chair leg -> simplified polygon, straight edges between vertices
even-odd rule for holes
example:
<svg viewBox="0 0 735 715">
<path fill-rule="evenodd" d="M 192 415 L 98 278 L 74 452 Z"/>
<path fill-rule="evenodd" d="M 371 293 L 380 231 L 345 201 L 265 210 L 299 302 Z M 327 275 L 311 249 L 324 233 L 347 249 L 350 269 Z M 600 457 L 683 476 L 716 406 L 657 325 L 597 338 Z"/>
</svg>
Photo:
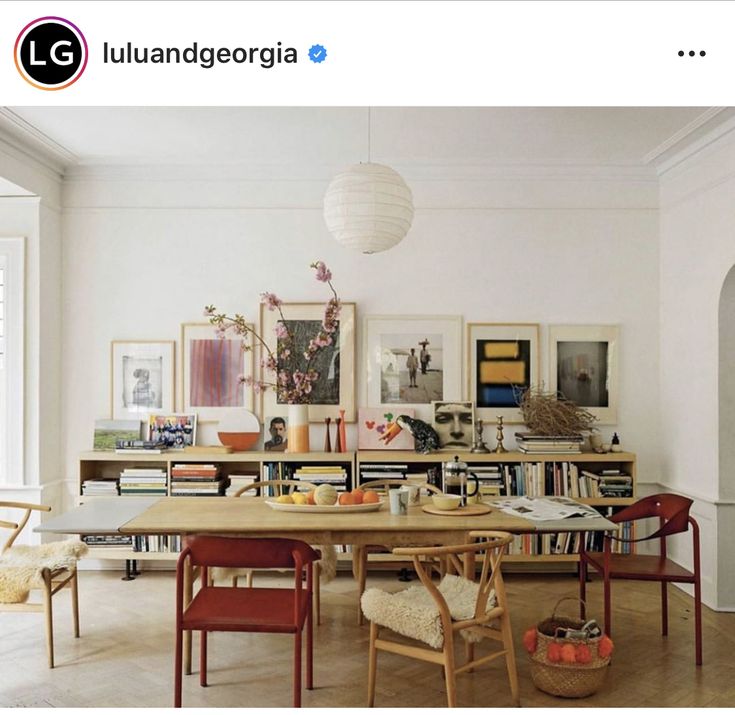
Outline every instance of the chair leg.
<svg viewBox="0 0 735 715">
<path fill-rule="evenodd" d="M 294 662 L 293 685 L 293 707 L 301 707 L 301 673 L 302 667 L 301 660 L 302 642 L 301 631 L 297 630 L 294 639 Z"/>
<path fill-rule="evenodd" d="M 580 617 L 582 620 L 586 620 L 586 590 L 587 568 L 586 561 L 580 556 L 578 569 L 579 573 L 579 587 L 580 609 Z"/>
<path fill-rule="evenodd" d="M 313 586 L 314 590 L 314 596 L 313 603 L 316 616 L 316 621 L 317 625 L 321 625 L 321 568 L 318 561 L 314 563 L 314 582 Z"/>
<path fill-rule="evenodd" d="M 309 609 L 306 619 L 306 687 L 309 691 L 313 689 L 313 622 L 314 621 L 312 609 Z M 318 615 L 318 608 L 317 610 L 317 617 Z"/>
<path fill-rule="evenodd" d="M 200 633 L 200 687 L 207 687 L 207 631 L 202 630 Z"/>
<path fill-rule="evenodd" d="M 503 639 L 503 647 L 506 652 L 505 658 L 512 698 L 514 706 L 519 707 L 520 703 L 519 682 L 516 665 L 511 625 L 508 613 L 503 614 L 500 620 L 501 631 Z"/>
<path fill-rule="evenodd" d="M 53 631 L 52 598 L 52 586 L 50 571 L 47 569 L 43 569 L 42 576 L 44 583 L 43 596 L 46 631 L 46 641 L 48 664 L 48 668 L 54 668 L 54 654 Z"/>
<path fill-rule="evenodd" d="M 358 621 L 358 625 L 363 625 L 364 621 L 361 605 L 361 597 L 365 590 L 366 582 L 367 560 L 367 549 L 364 547 L 360 547 L 355 558 L 357 559 L 357 572 L 356 576 L 358 583 L 358 613 L 357 617 Z"/>
<path fill-rule="evenodd" d="M 174 707 L 178 708 L 182 707 L 182 678 L 183 656 L 183 635 L 181 629 L 177 628 L 175 642 L 175 661 L 174 684 Z"/>
<path fill-rule="evenodd" d="M 667 581 L 661 581 L 661 606 L 662 628 L 662 636 L 668 636 L 668 608 L 667 585 Z"/>
<path fill-rule="evenodd" d="M 695 657 L 697 666 L 701 666 L 703 661 L 702 654 L 702 618 L 701 595 L 701 581 L 697 578 L 694 584 L 695 610 Z"/>
<path fill-rule="evenodd" d="M 368 707 L 373 707 L 375 698 L 376 675 L 377 659 L 377 649 L 375 644 L 378 634 L 378 625 L 371 621 L 370 628 L 369 658 L 368 661 Z"/>
<path fill-rule="evenodd" d="M 466 663 L 471 663 L 474 659 L 474 643 L 465 640 L 465 657 Z M 475 669 L 471 668 L 465 672 L 472 673 Z"/>
<path fill-rule="evenodd" d="M 456 682 L 455 667 L 453 647 L 453 641 L 445 637 L 444 650 L 444 666 L 445 682 L 447 694 L 447 701 L 448 707 L 456 707 Z"/>
<path fill-rule="evenodd" d="M 74 635 L 77 639 L 80 637 L 79 614 L 78 589 L 78 572 L 75 568 L 71 582 L 71 588 L 72 610 L 74 631 Z"/>
<path fill-rule="evenodd" d="M 185 609 L 191 602 L 193 597 L 193 586 L 194 576 L 192 567 L 188 560 L 184 570 L 184 578 L 183 582 L 184 596 L 183 604 Z M 183 634 L 184 663 L 183 665 L 185 674 L 189 675 L 192 671 L 191 663 L 192 659 L 192 631 L 187 630 Z"/>
</svg>

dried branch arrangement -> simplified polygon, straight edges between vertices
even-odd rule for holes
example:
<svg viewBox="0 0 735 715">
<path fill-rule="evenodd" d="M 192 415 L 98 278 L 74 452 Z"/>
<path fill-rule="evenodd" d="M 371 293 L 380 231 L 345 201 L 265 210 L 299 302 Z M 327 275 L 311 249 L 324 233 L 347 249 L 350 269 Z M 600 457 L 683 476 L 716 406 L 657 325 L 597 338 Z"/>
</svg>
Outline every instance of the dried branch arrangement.
<svg viewBox="0 0 735 715">
<path fill-rule="evenodd" d="M 519 406 L 525 424 L 533 434 L 548 436 L 570 436 L 592 431 L 597 417 L 585 409 L 561 396 L 557 398 L 556 393 L 546 392 L 540 387 L 531 386 L 520 394 Z"/>
</svg>

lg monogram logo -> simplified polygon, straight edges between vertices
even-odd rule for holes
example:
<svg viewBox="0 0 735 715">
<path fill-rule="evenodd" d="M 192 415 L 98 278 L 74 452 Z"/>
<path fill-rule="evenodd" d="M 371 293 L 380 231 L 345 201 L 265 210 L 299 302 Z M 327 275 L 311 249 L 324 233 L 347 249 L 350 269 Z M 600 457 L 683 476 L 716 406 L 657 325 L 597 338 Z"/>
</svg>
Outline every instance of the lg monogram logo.
<svg viewBox="0 0 735 715">
<path fill-rule="evenodd" d="M 18 70 L 25 80 L 37 88 L 45 90 L 58 90 L 70 86 L 80 77 L 86 66 L 88 58 L 88 50 L 86 41 L 80 30 L 72 23 L 60 17 L 44 17 L 29 23 L 20 33 L 15 44 L 15 62 Z"/>
</svg>

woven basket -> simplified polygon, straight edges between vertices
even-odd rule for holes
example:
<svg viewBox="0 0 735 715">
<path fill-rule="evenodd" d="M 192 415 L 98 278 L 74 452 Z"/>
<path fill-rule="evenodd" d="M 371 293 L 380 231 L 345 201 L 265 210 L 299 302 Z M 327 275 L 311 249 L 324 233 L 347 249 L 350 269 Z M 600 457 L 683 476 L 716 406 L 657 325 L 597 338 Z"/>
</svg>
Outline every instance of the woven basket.
<svg viewBox="0 0 735 715">
<path fill-rule="evenodd" d="M 604 682 L 610 658 L 599 656 L 598 647 L 601 637 L 579 639 L 569 639 L 561 637 L 567 629 L 580 630 L 584 624 L 584 620 L 561 616 L 557 616 L 556 612 L 560 604 L 566 600 L 580 601 L 580 599 L 565 597 L 558 601 L 550 618 L 541 621 L 537 626 L 537 647 L 534 653 L 530 655 L 532 680 L 537 688 L 552 695 L 570 698 L 577 698 L 589 696 L 598 690 Z M 553 663 L 548 660 L 547 654 L 548 646 L 555 642 L 561 645 L 568 644 L 578 645 L 583 643 L 589 647 L 592 655 L 592 660 L 588 664 L 577 663 Z"/>
</svg>

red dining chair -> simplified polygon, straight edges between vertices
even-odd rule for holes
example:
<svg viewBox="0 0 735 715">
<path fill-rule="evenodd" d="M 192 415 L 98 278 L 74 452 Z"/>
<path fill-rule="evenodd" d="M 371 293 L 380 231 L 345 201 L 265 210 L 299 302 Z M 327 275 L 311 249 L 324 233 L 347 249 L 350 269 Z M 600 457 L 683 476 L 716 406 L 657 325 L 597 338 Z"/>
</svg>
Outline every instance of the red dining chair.
<svg viewBox="0 0 735 715">
<path fill-rule="evenodd" d="M 278 538 L 249 539 L 212 536 L 193 536 L 185 539 L 184 546 L 177 563 L 176 582 L 175 707 L 182 706 L 183 631 L 200 631 L 200 686 L 207 686 L 207 632 L 218 631 L 288 633 L 294 635 L 293 707 L 301 707 L 302 633 L 306 626 L 306 687 L 313 690 L 313 621 L 312 616 L 313 564 L 320 554 L 302 541 Z M 208 568 L 215 567 L 254 569 L 282 568 L 294 569 L 294 588 L 256 588 L 218 587 L 209 585 Z M 184 605 L 185 569 L 201 567 L 200 588 L 188 605 Z"/>
<path fill-rule="evenodd" d="M 586 551 L 583 545 L 580 555 L 579 577 L 582 618 L 585 617 L 584 603 L 588 568 L 591 567 L 603 575 L 605 633 L 611 636 L 611 579 L 656 581 L 661 583 L 662 636 L 668 634 L 668 612 L 667 583 L 672 582 L 694 584 L 695 634 L 695 656 L 698 667 L 702 662 L 701 590 L 699 531 L 697 523 L 689 514 L 693 500 L 674 494 L 663 493 L 644 498 L 618 512 L 608 519 L 614 523 L 631 522 L 649 518 L 659 518 L 659 528 L 650 535 L 637 539 L 604 534 L 603 553 Z M 689 531 L 691 526 L 693 543 L 693 573 L 667 558 L 666 540 L 668 536 Z M 612 553 L 612 543 L 631 544 L 659 539 L 659 555 Z"/>
</svg>

